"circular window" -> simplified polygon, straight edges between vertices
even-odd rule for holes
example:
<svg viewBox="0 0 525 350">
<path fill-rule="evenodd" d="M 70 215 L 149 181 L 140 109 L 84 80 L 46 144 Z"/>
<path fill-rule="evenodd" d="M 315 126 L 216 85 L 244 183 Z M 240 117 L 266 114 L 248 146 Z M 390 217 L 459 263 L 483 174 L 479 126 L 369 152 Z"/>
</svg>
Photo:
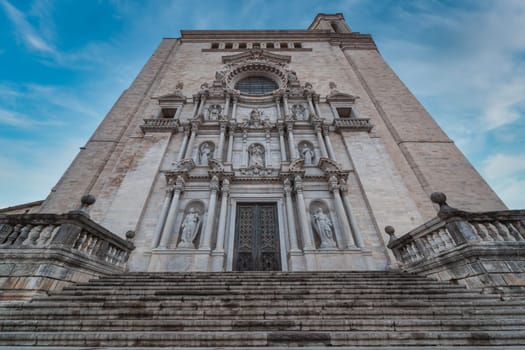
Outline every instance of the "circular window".
<svg viewBox="0 0 525 350">
<path fill-rule="evenodd" d="M 260 76 L 252 76 L 239 80 L 235 85 L 235 89 L 240 91 L 241 93 L 253 95 L 261 95 L 270 93 L 273 91 L 278 89 L 279 87 L 276 82 L 266 77 Z"/>
</svg>

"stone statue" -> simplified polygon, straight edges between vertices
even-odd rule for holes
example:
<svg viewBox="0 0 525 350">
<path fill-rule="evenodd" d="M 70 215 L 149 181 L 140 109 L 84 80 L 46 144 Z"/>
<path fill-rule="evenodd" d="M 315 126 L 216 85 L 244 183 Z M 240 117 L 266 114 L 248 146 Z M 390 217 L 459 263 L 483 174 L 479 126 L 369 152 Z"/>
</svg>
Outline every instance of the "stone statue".
<svg viewBox="0 0 525 350">
<path fill-rule="evenodd" d="M 292 107 L 292 115 L 298 120 L 305 120 L 305 109 L 303 105 L 295 104 Z"/>
<path fill-rule="evenodd" d="M 302 157 L 304 160 L 304 164 L 307 165 L 312 165 L 315 155 L 314 153 L 309 146 L 306 143 L 302 145 L 301 152 Z"/>
<path fill-rule="evenodd" d="M 208 142 L 205 142 L 201 145 L 200 150 L 200 164 L 203 165 L 208 165 L 208 160 L 211 159 L 212 155 L 212 148 L 211 148 L 209 143 Z"/>
<path fill-rule="evenodd" d="M 218 120 L 220 116 L 222 109 L 220 105 L 214 104 L 215 105 L 211 105 L 208 110 L 208 119 L 211 120 Z"/>
<path fill-rule="evenodd" d="M 329 85 L 330 91 L 329 95 L 334 95 L 339 93 L 338 89 L 337 88 L 337 84 L 334 82 L 329 82 Z"/>
<path fill-rule="evenodd" d="M 249 166 L 261 167 L 265 167 L 264 152 L 265 154 L 264 147 L 258 144 L 253 144 L 255 145 L 250 146 L 249 153 Z"/>
<path fill-rule="evenodd" d="M 315 230 L 317 233 L 321 241 L 320 248 L 335 248 L 337 247 L 333 237 L 333 232 L 332 223 L 329 217 L 325 214 L 323 212 L 321 208 L 317 208 L 315 212 L 312 216 L 313 216 Z"/>
<path fill-rule="evenodd" d="M 195 248 L 193 242 L 197 234 L 200 227 L 200 222 L 201 222 L 199 214 L 196 212 L 195 208 L 191 207 L 189 211 L 184 220 L 181 226 L 182 230 L 181 235 L 181 240 L 178 247 L 185 248 Z"/>
</svg>

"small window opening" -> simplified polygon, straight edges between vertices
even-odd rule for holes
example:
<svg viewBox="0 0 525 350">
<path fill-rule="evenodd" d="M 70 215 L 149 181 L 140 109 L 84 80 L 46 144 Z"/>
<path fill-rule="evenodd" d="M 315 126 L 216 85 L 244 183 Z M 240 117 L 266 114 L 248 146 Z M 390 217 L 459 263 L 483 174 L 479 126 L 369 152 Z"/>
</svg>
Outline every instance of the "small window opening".
<svg viewBox="0 0 525 350">
<path fill-rule="evenodd" d="M 174 118 L 175 115 L 177 111 L 177 108 L 163 108 L 161 113 L 161 117 L 164 118 Z"/>
<path fill-rule="evenodd" d="M 260 46 L 261 48 L 260 43 L 253 43 L 252 46 L 254 48 L 260 48 Z"/>
<path fill-rule="evenodd" d="M 274 43 L 267 43 L 266 46 L 268 48 L 274 48 Z"/>
<path fill-rule="evenodd" d="M 247 48 L 247 44 L 245 43 L 239 43 L 239 48 L 242 49 L 246 49 Z"/>
<path fill-rule="evenodd" d="M 225 49 L 232 49 L 233 47 L 233 43 L 226 43 L 225 45 Z"/>
<path fill-rule="evenodd" d="M 278 89 L 278 85 L 272 80 L 266 77 L 258 76 L 254 76 L 252 77 L 248 77 L 243 79 L 239 81 L 235 84 L 235 89 L 239 90 L 243 93 L 253 95 L 258 95 L 267 94 Z"/>
<path fill-rule="evenodd" d="M 348 107 L 344 107 L 346 108 L 336 108 L 339 118 L 351 118 L 352 116 L 352 109 Z"/>
<path fill-rule="evenodd" d="M 338 31 L 338 29 L 335 23 L 333 22 L 330 23 L 330 24 L 333 30 L 333 31 L 337 33 Z"/>
<path fill-rule="evenodd" d="M 294 42 L 294 48 L 302 48 L 302 44 L 300 42 L 296 42 L 295 44 Z"/>
<path fill-rule="evenodd" d="M 211 45 L 211 49 L 218 49 L 219 47 L 219 43 L 212 43 Z"/>
</svg>

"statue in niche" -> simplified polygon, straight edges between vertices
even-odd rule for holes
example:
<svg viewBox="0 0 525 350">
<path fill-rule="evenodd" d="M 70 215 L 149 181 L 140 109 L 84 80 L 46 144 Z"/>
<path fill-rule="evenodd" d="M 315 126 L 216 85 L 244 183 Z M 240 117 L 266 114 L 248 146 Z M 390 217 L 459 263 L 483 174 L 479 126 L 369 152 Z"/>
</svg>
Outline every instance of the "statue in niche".
<svg viewBox="0 0 525 350">
<path fill-rule="evenodd" d="M 337 247 L 333 237 L 333 228 L 332 223 L 329 217 L 325 214 L 323 212 L 322 208 L 317 208 L 314 214 L 312 215 L 314 223 L 314 227 L 321 241 L 320 248 L 335 248 Z"/>
<path fill-rule="evenodd" d="M 249 164 L 247 164 L 251 167 L 265 167 L 265 163 L 264 156 L 265 151 L 263 146 L 258 144 L 254 144 L 252 145 L 251 145 L 248 152 L 249 152 Z"/>
<path fill-rule="evenodd" d="M 222 108 L 220 105 L 216 104 L 215 105 L 211 105 L 208 109 L 208 120 L 212 120 L 214 121 L 219 119 L 221 114 Z"/>
<path fill-rule="evenodd" d="M 208 159 L 212 159 L 213 153 L 213 149 L 212 144 L 211 146 L 209 142 L 205 142 L 201 145 L 199 155 L 200 164 L 203 165 L 208 165 Z"/>
<path fill-rule="evenodd" d="M 311 149 L 307 143 L 303 143 L 300 149 L 301 155 L 301 156 L 304 160 L 304 164 L 307 165 L 313 165 L 314 161 L 315 155 L 314 151 Z"/>
<path fill-rule="evenodd" d="M 181 234 L 181 240 L 178 247 L 185 248 L 195 248 L 193 241 L 197 235 L 201 223 L 200 216 L 193 206 L 186 215 L 181 226 L 182 231 Z"/>
<path fill-rule="evenodd" d="M 303 120 L 307 119 L 305 117 L 306 111 L 304 106 L 299 104 L 294 104 L 292 107 L 292 114 L 296 120 Z"/>
</svg>

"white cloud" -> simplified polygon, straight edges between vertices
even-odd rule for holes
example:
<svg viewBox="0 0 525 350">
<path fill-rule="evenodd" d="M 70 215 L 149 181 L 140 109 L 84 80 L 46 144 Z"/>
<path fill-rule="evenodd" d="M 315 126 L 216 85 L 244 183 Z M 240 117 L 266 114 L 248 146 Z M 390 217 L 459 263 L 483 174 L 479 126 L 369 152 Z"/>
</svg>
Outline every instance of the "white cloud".
<svg viewBox="0 0 525 350">
<path fill-rule="evenodd" d="M 29 48 L 46 54 L 57 55 L 56 51 L 51 44 L 47 42 L 44 38 L 39 35 L 37 30 L 31 25 L 24 14 L 6 0 L 1 2 L 0 2 L 9 18 L 16 28 L 16 32 L 19 37 Z"/>
<path fill-rule="evenodd" d="M 35 119 L 36 116 L 31 117 L 23 114 L 5 109 L 0 108 L 0 125 L 2 124 L 15 127 L 24 128 L 28 128 L 45 125 L 60 125 L 61 122 L 53 120 L 49 120 Z"/>
<path fill-rule="evenodd" d="M 488 158 L 483 161 L 482 166 L 482 172 L 490 179 L 497 179 L 501 178 L 515 175 L 520 172 L 525 170 L 525 154 L 508 154 L 498 153 L 488 157 Z"/>
</svg>

